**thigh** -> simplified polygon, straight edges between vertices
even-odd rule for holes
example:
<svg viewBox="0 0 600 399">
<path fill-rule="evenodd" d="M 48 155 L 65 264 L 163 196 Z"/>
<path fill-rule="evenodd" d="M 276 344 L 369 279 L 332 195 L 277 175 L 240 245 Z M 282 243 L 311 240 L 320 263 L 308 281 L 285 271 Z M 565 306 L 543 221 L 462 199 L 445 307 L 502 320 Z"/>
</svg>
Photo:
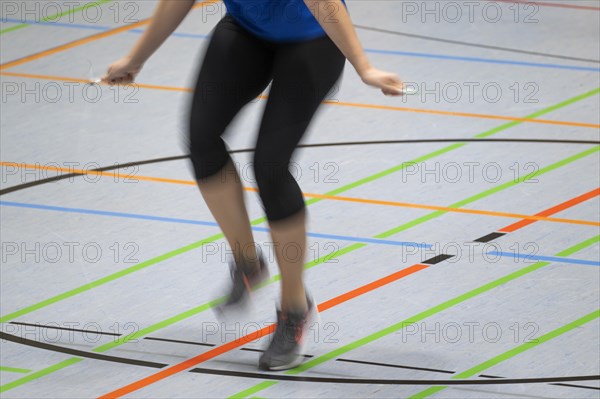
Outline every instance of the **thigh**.
<svg viewBox="0 0 600 399">
<path fill-rule="evenodd" d="M 324 37 L 304 42 L 282 44 L 278 46 L 273 64 L 273 80 L 264 114 L 261 123 L 256 149 L 259 158 L 283 162 L 288 162 L 295 148 L 305 132 L 320 104 L 339 79 L 344 67 L 345 57 L 328 37 Z"/>
<path fill-rule="evenodd" d="M 243 106 L 258 96 L 267 86 L 271 80 L 273 52 L 263 41 L 253 36 L 238 25 L 230 16 L 226 16 L 218 23 L 213 32 L 202 62 L 193 96 L 191 115 L 192 125 L 196 125 L 197 129 L 192 126 L 193 135 L 197 131 L 214 131 L 219 134 Z M 215 129 L 206 129 L 207 126 L 215 126 Z"/>
</svg>

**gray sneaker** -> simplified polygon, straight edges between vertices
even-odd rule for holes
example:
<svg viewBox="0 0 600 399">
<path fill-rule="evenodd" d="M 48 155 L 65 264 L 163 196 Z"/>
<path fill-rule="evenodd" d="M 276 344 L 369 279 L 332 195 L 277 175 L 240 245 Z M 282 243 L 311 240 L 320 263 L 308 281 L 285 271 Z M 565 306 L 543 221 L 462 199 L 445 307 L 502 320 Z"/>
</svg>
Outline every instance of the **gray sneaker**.
<svg viewBox="0 0 600 399">
<path fill-rule="evenodd" d="M 263 258 L 259 257 L 259 269 L 253 269 L 249 266 L 245 264 L 241 264 L 236 266 L 234 262 L 230 262 L 230 269 L 232 281 L 232 284 L 224 302 L 217 308 L 221 311 L 224 311 L 246 305 L 249 296 L 253 289 L 263 282 L 268 279 L 269 275 L 268 267 L 266 265 Z"/>
<path fill-rule="evenodd" d="M 311 298 L 307 298 L 308 306 L 308 310 L 303 313 L 282 312 L 281 310 L 277 310 L 277 327 L 269 346 L 260 357 L 259 362 L 259 369 L 266 370 L 284 370 L 293 368 L 302 363 L 304 356 L 300 353 L 304 345 L 303 339 L 307 329 L 310 327 L 310 323 L 317 311 Z"/>
</svg>

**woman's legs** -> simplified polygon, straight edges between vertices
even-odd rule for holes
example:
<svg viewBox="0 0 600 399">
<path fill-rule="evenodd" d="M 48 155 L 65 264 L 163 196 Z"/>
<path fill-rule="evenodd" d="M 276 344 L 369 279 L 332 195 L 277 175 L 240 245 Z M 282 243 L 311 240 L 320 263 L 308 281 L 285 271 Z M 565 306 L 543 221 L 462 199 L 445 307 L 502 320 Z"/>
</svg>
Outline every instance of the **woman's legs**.
<svg viewBox="0 0 600 399">
<path fill-rule="evenodd" d="M 306 249 L 306 211 L 303 209 L 294 215 L 290 216 L 287 220 L 279 222 L 270 222 L 270 229 L 272 238 L 274 243 L 275 252 L 279 267 L 281 276 L 281 308 L 285 310 L 290 310 L 298 312 L 304 312 L 307 308 L 306 294 L 304 289 L 303 276 L 303 272 Z"/>
<path fill-rule="evenodd" d="M 243 267 L 248 266 L 253 268 L 258 267 L 258 258 L 245 204 L 243 188 L 236 167 L 230 159 L 220 172 L 207 178 L 200 179 L 198 183 L 200 191 L 213 216 L 218 223 L 231 248 L 235 264 Z"/>
<path fill-rule="evenodd" d="M 201 67 L 194 94 L 190 116 L 190 149 L 195 175 L 203 197 L 225 236 L 232 250 L 236 265 L 257 266 L 257 260 L 252 233 L 244 201 L 244 194 L 240 178 L 221 137 L 226 128 L 241 108 L 261 93 L 267 86 L 271 78 L 272 51 L 266 48 L 261 41 L 246 33 L 229 17 L 225 17 L 215 28 Z"/>
<path fill-rule="evenodd" d="M 268 217 L 281 275 L 282 301 L 282 310 L 297 310 L 302 311 L 306 309 L 306 298 L 303 287 L 302 276 L 306 250 L 306 220 L 304 201 L 300 188 L 288 169 L 292 154 L 301 139 L 321 102 L 339 78 L 343 69 L 345 58 L 327 36 L 306 42 L 279 45 L 274 63 L 273 81 L 265 111 L 262 120 L 255 152 L 255 172 L 260 194 Z"/>
<path fill-rule="evenodd" d="M 270 45 L 248 34 L 229 17 L 225 17 L 216 27 L 200 71 L 192 105 L 190 125 L 190 145 L 192 162 L 202 195 L 230 244 L 237 266 L 237 276 L 242 278 L 234 278 L 233 292 L 242 285 L 250 285 L 248 280 L 257 273 L 255 261 L 251 266 L 246 257 L 256 258 L 249 249 L 254 243 L 246 209 L 241 182 L 221 137 L 228 125 L 241 108 L 259 94 L 273 77 L 273 83 L 262 119 L 254 158 L 255 176 L 270 227 L 276 255 L 281 273 L 282 305 L 283 312 L 271 345 L 261 358 L 259 367 L 271 369 L 287 368 L 296 364 L 300 358 L 297 351 L 306 320 L 307 301 L 302 278 L 306 247 L 306 219 L 304 201 L 300 188 L 288 169 L 292 153 L 306 130 L 320 103 L 341 75 L 345 59 L 328 37 L 301 43 Z"/>
<path fill-rule="evenodd" d="M 304 290 L 303 273 L 306 250 L 306 212 L 302 193 L 296 181 L 288 170 L 292 154 L 308 127 L 321 102 L 339 78 L 343 69 L 345 58 L 328 37 L 300 43 L 278 45 L 274 62 L 273 81 L 265 111 L 263 116 L 256 146 L 254 163 L 255 173 L 260 195 L 268 218 L 276 255 L 281 275 L 281 299 L 282 317 L 278 322 L 278 328 L 269 348 L 260 359 L 259 367 L 275 370 L 293 367 L 301 360 L 297 353 L 307 315 L 307 297 Z"/>
</svg>

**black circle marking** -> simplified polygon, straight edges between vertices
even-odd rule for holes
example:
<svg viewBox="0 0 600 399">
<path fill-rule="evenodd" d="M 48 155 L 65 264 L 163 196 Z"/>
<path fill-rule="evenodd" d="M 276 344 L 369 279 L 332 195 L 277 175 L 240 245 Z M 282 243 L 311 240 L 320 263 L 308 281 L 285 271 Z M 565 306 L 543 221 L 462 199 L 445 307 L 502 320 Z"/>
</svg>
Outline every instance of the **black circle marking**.
<svg viewBox="0 0 600 399">
<path fill-rule="evenodd" d="M 298 145 L 297 148 L 309 148 L 364 145 L 395 144 L 438 143 L 449 142 L 453 143 L 466 142 L 496 142 L 531 143 L 566 144 L 577 144 L 600 145 L 600 141 L 586 140 L 563 140 L 541 139 L 495 139 L 481 138 L 479 139 L 468 138 L 464 139 L 422 139 L 400 140 L 386 140 L 355 142 L 345 142 L 302 144 Z M 73 177 L 86 175 L 84 173 L 68 173 L 60 175 L 17 185 L 0 190 L 0 196 L 25 189 L 48 183 L 62 180 Z M 180 155 L 126 163 L 97 168 L 88 170 L 91 172 L 102 172 L 117 169 L 156 163 L 187 159 L 190 155 Z M 246 149 L 232 150 L 228 153 L 242 153 L 253 152 L 255 148 L 248 148 Z"/>
<path fill-rule="evenodd" d="M 202 368 L 195 368 L 188 371 L 197 373 L 248 378 L 302 382 L 326 383 L 361 384 L 396 385 L 495 385 L 518 384 L 545 383 L 600 380 L 600 375 L 559 377 L 527 378 L 512 379 L 504 378 L 496 378 L 488 380 L 438 380 L 376 379 L 353 378 L 309 377 L 267 373 L 247 372 Z M 152 362 L 88 352 L 32 340 L 0 331 L 0 339 L 38 348 L 73 355 L 73 356 L 140 366 L 161 369 L 171 365 Z"/>
</svg>

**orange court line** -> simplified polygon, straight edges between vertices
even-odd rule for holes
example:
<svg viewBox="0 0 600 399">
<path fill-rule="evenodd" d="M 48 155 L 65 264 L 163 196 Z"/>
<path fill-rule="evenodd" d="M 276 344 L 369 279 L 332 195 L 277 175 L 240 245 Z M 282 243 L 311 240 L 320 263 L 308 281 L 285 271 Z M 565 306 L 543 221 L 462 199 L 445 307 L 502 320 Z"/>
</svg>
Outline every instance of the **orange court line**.
<svg viewBox="0 0 600 399">
<path fill-rule="evenodd" d="M 209 350 L 201 354 L 150 375 L 99 397 L 98 399 L 118 398 L 143 388 L 178 373 L 186 370 L 198 364 L 206 361 L 228 352 L 243 345 L 256 340 L 275 331 L 276 325 L 273 324 L 224 344 Z M 317 307 L 318 312 L 322 312 L 338 305 L 408 276 L 429 267 L 429 265 L 423 264 L 416 264 L 371 282 L 319 304 Z"/>
<path fill-rule="evenodd" d="M 548 216 L 554 214 L 600 195 L 600 187 L 595 189 L 550 208 L 536 214 L 536 216 Z M 534 222 L 533 220 L 520 220 L 520 221 L 505 227 L 497 231 L 507 233 L 512 232 L 522 228 Z"/>
<path fill-rule="evenodd" d="M 600 129 L 600 124 L 595 124 L 576 122 L 539 119 L 525 118 L 507 116 L 459 112 L 436 110 L 431 110 L 381 105 L 346 102 L 330 101 L 323 101 L 327 104 L 354 107 L 378 109 L 430 114 L 452 116 L 478 118 L 501 120 L 534 123 L 560 125 L 593 128 Z"/>
<path fill-rule="evenodd" d="M 123 26 L 89 36 L 46 50 L 0 65 L 0 70 L 2 70 L 10 68 L 39 59 L 85 44 L 107 37 L 111 36 L 137 28 L 147 24 L 151 21 L 151 17 L 143 20 Z M 208 0 L 194 5 L 192 9 L 204 7 L 209 4 L 219 2 L 216 0 Z"/>
<path fill-rule="evenodd" d="M 537 221 L 543 221 L 561 223 L 585 225 L 600 226 L 600 222 L 572 219 L 558 218 L 554 218 L 538 215 L 529 215 L 514 213 L 492 211 L 471 209 L 446 207 L 440 206 L 389 201 L 339 196 L 334 196 L 308 193 L 304 193 L 305 196 L 310 197 L 342 201 L 391 206 L 431 210 L 449 212 L 481 215 L 522 219 Z"/>
<path fill-rule="evenodd" d="M 555 125 L 581 127 L 599 129 L 600 124 L 593 124 L 589 123 L 525 118 L 497 115 L 434 110 L 371 104 L 327 100 L 322 103 L 329 105 L 394 111 L 420 113 L 437 115 L 463 117 L 489 119 Z M 56 81 L 62 81 L 86 83 L 90 83 L 89 79 L 67 77 L 13 72 L 0 72 L 0 75 L 25 78 Z M 133 83 L 138 88 L 182 92 L 192 92 L 194 89 L 188 88 L 138 83 Z M 257 97 L 263 100 L 269 97 L 265 95 L 261 95 Z"/>
<path fill-rule="evenodd" d="M 440 206 L 391 201 L 359 198 L 342 196 L 311 193 L 303 192 L 304 196 L 314 198 L 357 203 L 421 209 L 439 211 L 502 217 L 539 221 L 583 225 L 600 226 L 600 222 L 574 219 L 556 218 L 546 217 L 547 212 L 542 212 L 545 214 L 532 215 L 471 209 L 446 207 Z M 164 183 L 187 185 L 197 185 L 195 181 L 148 176 L 130 175 L 106 171 L 83 170 L 50 166 L 46 165 L 5 162 L 0 162 L 0 166 L 5 167 L 12 167 L 30 169 L 35 169 L 55 171 L 85 175 L 95 175 L 125 179 L 159 182 Z M 258 192 L 258 189 L 253 187 L 244 187 L 244 191 L 254 192 Z M 586 195 L 596 196 L 600 195 L 600 188 Z"/>
<path fill-rule="evenodd" d="M 89 79 L 77 78 L 58 76 L 48 75 L 44 75 L 25 73 L 10 72 L 2 71 L 0 75 L 5 76 L 28 78 L 35 79 L 56 81 L 75 82 L 88 84 L 91 83 Z M 137 83 L 132 84 L 140 88 L 152 89 L 159 90 L 167 91 L 188 92 L 193 92 L 193 89 L 189 88 L 183 88 Z M 97 83 L 103 85 L 107 85 L 104 83 Z"/>
<path fill-rule="evenodd" d="M 0 65 L 0 70 L 11 68 L 26 63 L 60 52 L 64 51 L 71 48 L 97 40 L 139 27 L 147 24 L 150 20 L 143 20 L 138 22 L 103 32 L 77 40 L 37 53 Z"/>
<path fill-rule="evenodd" d="M 194 366 L 207 361 L 266 335 L 273 333 L 275 329 L 275 325 L 271 325 L 209 350 L 203 353 L 166 368 L 114 390 L 97 398 L 100 399 L 115 399 L 134 392 L 181 372 L 189 369 Z M 352 290 L 323 302 L 317 306 L 318 312 L 322 312 L 355 298 L 370 292 L 422 270 L 429 268 L 429 265 L 424 263 L 418 263 L 369 283 L 360 286 Z M 541 212 L 542 213 L 550 213 L 559 211 L 559 209 L 565 209 L 590 198 L 591 193 L 599 194 L 600 188 L 572 199 Z M 512 232 L 525 226 L 516 226 Z"/>
</svg>

